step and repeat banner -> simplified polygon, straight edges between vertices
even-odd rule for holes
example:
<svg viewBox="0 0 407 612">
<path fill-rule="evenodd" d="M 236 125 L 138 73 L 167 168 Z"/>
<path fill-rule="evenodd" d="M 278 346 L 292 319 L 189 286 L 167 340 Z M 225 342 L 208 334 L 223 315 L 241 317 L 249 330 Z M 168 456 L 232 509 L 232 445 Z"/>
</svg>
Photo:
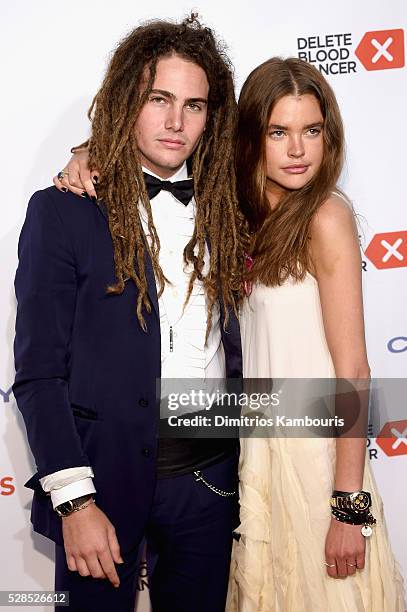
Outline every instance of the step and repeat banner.
<svg viewBox="0 0 407 612">
<path fill-rule="evenodd" d="M 63 168 L 69 156 L 70 147 L 86 139 L 90 128 L 85 114 L 101 81 L 109 56 L 119 39 L 141 20 L 156 17 L 180 19 L 193 8 L 225 40 L 236 69 L 236 94 L 252 68 L 274 55 L 299 57 L 315 65 L 327 78 L 337 94 L 346 129 L 347 152 L 342 184 L 358 214 L 362 250 L 366 328 L 369 360 L 373 377 L 401 379 L 407 375 L 407 229 L 406 144 L 407 72 L 405 62 L 405 35 L 407 27 L 407 6 L 404 0 L 343 1 L 339 4 L 316 0 L 311 4 L 295 0 L 285 3 L 202 0 L 192 7 L 180 0 L 143 3 L 131 1 L 72 0 L 62 5 L 48 0 L 17 0 L 0 6 L 2 92 L 0 117 L 2 138 L 1 155 L 0 274 L 2 291 L 0 298 L 0 515 L 1 535 L 0 558 L 0 590 L 49 590 L 53 588 L 53 544 L 31 530 L 29 519 L 31 493 L 22 485 L 35 471 L 22 420 L 11 391 L 14 376 L 12 347 L 14 332 L 15 306 L 13 283 L 17 260 L 17 242 L 29 197 L 35 190 L 49 186 L 53 175 Z M 405 519 L 407 504 L 407 406 L 405 397 L 378 389 L 373 399 L 382 414 L 391 414 L 378 437 L 369 439 L 369 454 L 385 505 L 385 511 L 393 549 L 407 579 L 407 530 Z M 141 599 L 137 609 L 148 610 L 146 568 L 142 566 L 139 584 Z"/>
</svg>

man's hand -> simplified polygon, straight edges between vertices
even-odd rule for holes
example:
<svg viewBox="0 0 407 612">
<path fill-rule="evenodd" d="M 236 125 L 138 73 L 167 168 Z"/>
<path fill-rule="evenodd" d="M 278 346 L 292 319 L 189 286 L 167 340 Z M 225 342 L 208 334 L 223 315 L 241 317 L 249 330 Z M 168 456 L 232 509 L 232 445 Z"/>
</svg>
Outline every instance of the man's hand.
<svg viewBox="0 0 407 612">
<path fill-rule="evenodd" d="M 120 581 L 114 563 L 123 563 L 117 538 L 114 527 L 107 517 L 94 503 L 62 519 L 62 527 L 67 563 L 70 571 L 77 571 L 83 576 L 91 576 L 95 578 L 108 578 L 115 587 L 119 587 Z"/>
<path fill-rule="evenodd" d="M 68 164 L 64 169 L 64 176 L 61 180 L 57 176 L 53 177 L 53 184 L 61 191 L 67 192 L 69 190 L 78 195 L 84 197 L 88 196 L 92 199 L 96 200 L 97 196 L 95 189 L 99 177 L 99 173 L 89 169 L 88 164 L 89 153 L 87 149 L 80 149 L 72 156 Z"/>
<path fill-rule="evenodd" d="M 332 518 L 325 545 L 325 555 L 328 575 L 335 578 L 343 578 L 355 574 L 357 569 L 360 570 L 364 568 L 365 562 L 365 539 L 361 532 L 361 525 L 352 525 L 337 521 L 336 519 Z"/>
</svg>

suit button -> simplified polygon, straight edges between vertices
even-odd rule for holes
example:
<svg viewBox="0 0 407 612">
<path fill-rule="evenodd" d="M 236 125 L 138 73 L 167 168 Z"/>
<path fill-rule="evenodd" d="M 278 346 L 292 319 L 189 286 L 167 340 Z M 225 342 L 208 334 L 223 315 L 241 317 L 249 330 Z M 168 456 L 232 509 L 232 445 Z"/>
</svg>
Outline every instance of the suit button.
<svg viewBox="0 0 407 612">
<path fill-rule="evenodd" d="M 147 407 L 149 404 L 148 400 L 147 400 L 144 398 L 140 398 L 138 404 L 139 402 L 139 406 L 143 407 Z"/>
<path fill-rule="evenodd" d="M 143 455 L 147 457 L 148 456 L 150 455 L 150 449 L 148 448 L 143 448 L 142 453 Z"/>
</svg>

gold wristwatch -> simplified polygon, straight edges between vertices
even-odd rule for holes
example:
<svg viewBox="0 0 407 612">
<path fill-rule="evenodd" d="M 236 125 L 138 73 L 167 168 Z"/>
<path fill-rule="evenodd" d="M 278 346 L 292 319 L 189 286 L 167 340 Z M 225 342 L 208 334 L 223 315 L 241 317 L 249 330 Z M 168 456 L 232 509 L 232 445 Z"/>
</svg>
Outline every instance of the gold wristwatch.
<svg viewBox="0 0 407 612">
<path fill-rule="evenodd" d="M 363 491 L 350 492 L 333 491 L 330 501 L 331 507 L 338 510 L 349 511 L 356 514 L 363 514 L 367 513 L 372 504 L 370 493 Z"/>
</svg>

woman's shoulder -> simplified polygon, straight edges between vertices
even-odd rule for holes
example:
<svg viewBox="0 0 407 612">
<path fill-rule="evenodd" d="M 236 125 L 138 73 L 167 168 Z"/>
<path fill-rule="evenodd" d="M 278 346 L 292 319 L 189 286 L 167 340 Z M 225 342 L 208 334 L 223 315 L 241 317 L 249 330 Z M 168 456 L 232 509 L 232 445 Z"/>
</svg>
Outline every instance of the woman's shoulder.
<svg viewBox="0 0 407 612">
<path fill-rule="evenodd" d="M 322 204 L 316 212 L 311 222 L 311 238 L 323 237 L 328 239 L 337 238 L 343 232 L 347 233 L 351 230 L 353 234 L 356 226 L 355 221 L 355 217 L 351 202 L 343 194 L 336 192 L 332 192 L 330 196 Z"/>
<path fill-rule="evenodd" d="M 331 273 L 337 266 L 338 262 L 350 257 L 355 261 L 360 257 L 358 233 L 353 209 L 351 203 L 340 195 L 333 193 L 319 208 L 311 221 L 310 236 L 310 256 L 314 272 L 326 272 Z"/>
</svg>

